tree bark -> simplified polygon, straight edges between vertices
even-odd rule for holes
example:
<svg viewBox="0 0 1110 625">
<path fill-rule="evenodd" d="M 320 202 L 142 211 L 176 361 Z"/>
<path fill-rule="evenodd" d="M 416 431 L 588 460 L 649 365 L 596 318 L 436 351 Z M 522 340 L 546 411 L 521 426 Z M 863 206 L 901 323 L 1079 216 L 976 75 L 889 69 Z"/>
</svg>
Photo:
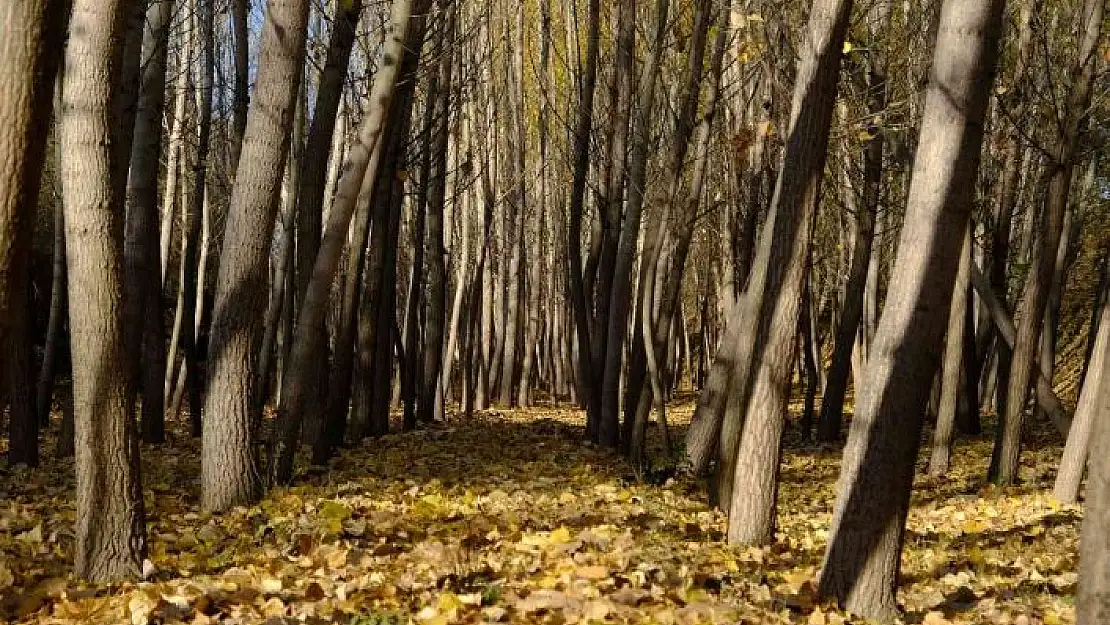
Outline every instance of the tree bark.
<svg viewBox="0 0 1110 625">
<path fill-rule="evenodd" d="M 964 368 L 965 327 L 967 320 L 966 310 L 969 304 L 970 273 L 972 248 L 970 225 L 964 234 L 949 312 L 943 363 L 941 370 L 941 394 L 928 469 L 930 476 L 939 478 L 946 474 L 949 468 L 956 421 Z"/>
<path fill-rule="evenodd" d="M 798 68 L 786 148 L 759 249 L 739 315 L 733 321 L 743 327 L 738 361 L 732 375 L 730 394 L 724 418 L 743 433 L 736 447 L 722 446 L 718 481 L 721 505 L 729 506 L 728 541 L 733 544 L 765 543 L 773 538 L 781 439 L 789 394 L 801 295 L 808 271 L 812 229 L 815 219 L 837 89 L 841 57 L 852 5 L 851 0 L 822 0 L 812 5 L 804 50 Z"/>
<path fill-rule="evenodd" d="M 259 474 L 255 456 L 251 410 L 255 400 L 254 373 L 262 327 L 256 310 L 266 299 L 266 271 L 277 206 L 277 196 L 285 163 L 304 56 L 309 2 L 305 0 L 270 0 L 262 33 L 254 105 L 250 108 L 239 167 L 233 186 L 220 264 L 208 360 L 208 392 L 204 408 L 205 422 L 202 445 L 202 506 L 215 511 L 252 503 L 260 492 Z"/>
<path fill-rule="evenodd" d="M 133 164 L 128 181 L 125 232 L 125 331 L 135 380 L 141 384 L 141 431 L 144 442 L 158 444 L 165 440 L 164 389 L 166 358 L 162 309 L 160 260 L 152 244 L 158 240 L 158 186 L 169 35 L 173 6 L 172 0 L 162 0 L 150 4 L 142 37 L 141 81 L 139 91 L 134 135 L 130 159 Z"/>
<path fill-rule="evenodd" d="M 1083 120 L 1090 102 L 1097 64 L 1097 53 L 1105 6 L 1104 0 L 1086 0 L 1083 5 L 1080 23 L 1081 41 L 1077 58 L 1072 68 L 1068 98 L 1047 166 L 1049 180 L 1040 239 L 1024 289 L 1020 308 L 1022 316 L 1018 326 L 1008 386 L 1005 410 L 1002 414 L 989 474 L 993 481 L 1000 484 L 1011 484 L 1017 481 L 1024 420 L 1025 402 L 1033 376 L 1040 336 L 1059 245 Z"/>
<path fill-rule="evenodd" d="M 139 577 L 146 554 L 146 535 L 136 427 L 129 405 L 128 373 L 130 365 L 124 343 L 123 321 L 123 226 L 122 219 L 123 189 L 115 163 L 119 147 L 114 142 L 114 80 L 120 67 L 124 35 L 122 28 L 127 3 L 117 0 L 76 0 L 72 17 L 73 33 L 67 49 L 59 148 L 64 152 L 61 171 L 70 281 L 69 302 L 73 368 L 77 495 L 75 572 L 92 583 Z"/>
<path fill-rule="evenodd" d="M 986 109 L 992 82 L 1003 10 L 1003 0 L 947 1 L 943 4 L 907 209 L 885 308 L 874 340 L 844 454 L 832 526 L 819 586 L 820 595 L 836 599 L 845 609 L 868 619 L 891 620 L 897 613 L 895 595 L 903 537 L 927 397 L 936 373 L 959 259 L 972 206 Z"/>
</svg>

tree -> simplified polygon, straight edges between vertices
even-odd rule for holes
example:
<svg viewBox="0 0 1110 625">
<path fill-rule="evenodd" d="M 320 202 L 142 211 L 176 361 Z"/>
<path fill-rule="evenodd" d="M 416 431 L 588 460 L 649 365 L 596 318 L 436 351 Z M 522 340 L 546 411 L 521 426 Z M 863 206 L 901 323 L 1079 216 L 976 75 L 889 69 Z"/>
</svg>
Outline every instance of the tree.
<svg viewBox="0 0 1110 625">
<path fill-rule="evenodd" d="M 152 243 L 158 240 L 158 181 L 169 33 L 174 4 L 168 0 L 161 0 L 150 4 L 143 34 L 141 72 L 135 127 L 127 192 L 127 211 L 125 227 L 125 332 L 128 336 L 128 345 L 136 381 L 141 381 L 143 441 L 150 443 L 162 443 L 165 437 L 163 395 L 166 361 L 164 328 L 162 320 L 160 260 Z"/>
<path fill-rule="evenodd" d="M 840 602 L 845 609 L 868 618 L 891 619 L 897 612 L 895 597 L 902 543 L 927 397 L 937 370 L 955 278 L 971 208 L 983 134 L 983 122 L 992 81 L 1003 7 L 1002 0 L 946 1 L 942 8 L 904 224 L 886 303 L 867 363 L 843 460 L 832 527 L 822 569 L 819 592 Z"/>
<path fill-rule="evenodd" d="M 256 310 L 266 299 L 266 264 L 275 221 L 277 195 L 285 164 L 304 54 L 309 2 L 305 0 L 269 0 L 260 46 L 259 65 L 252 105 L 249 110 L 241 157 L 232 192 L 220 263 L 209 350 L 208 390 L 203 412 L 202 465 L 203 506 L 214 511 L 251 503 L 259 494 L 260 482 L 254 447 L 254 430 L 252 419 L 254 366 L 262 328 Z"/>
<path fill-rule="evenodd" d="M 388 43 L 383 58 L 385 66 L 376 79 L 369 98 L 373 105 L 359 130 L 359 142 L 350 149 L 326 230 L 301 309 L 292 351 L 289 373 L 283 380 L 281 409 L 271 451 L 272 477 L 276 483 L 286 483 L 292 478 L 294 455 L 299 443 L 309 371 L 306 367 L 312 354 L 321 347 L 316 342 L 319 336 L 315 329 L 323 317 L 334 274 L 337 269 L 350 222 L 362 186 L 369 180 L 377 178 L 380 161 L 371 159 L 383 138 L 383 130 L 393 97 L 412 7 L 410 0 L 394 0 Z"/>
<path fill-rule="evenodd" d="M 119 0 L 78 0 L 74 5 L 72 23 L 74 27 L 67 51 L 59 145 L 66 157 L 61 160 L 69 277 L 69 303 L 74 371 L 74 412 L 76 431 L 77 514 L 75 567 L 78 575 L 96 583 L 139 576 L 146 553 L 145 518 L 140 476 L 138 439 L 129 399 L 129 356 L 124 346 L 123 307 L 123 260 L 122 185 L 117 183 L 118 170 L 114 168 L 115 134 L 113 124 L 114 80 L 123 49 L 122 19 L 128 4 Z"/>
<path fill-rule="evenodd" d="M 1078 589 L 1076 604 L 1076 625 L 1093 625 L 1110 620 L 1110 419 L 1106 418 L 1110 411 L 1110 386 L 1104 378 L 1110 358 L 1110 343 L 1104 330 L 1101 334 L 1094 356 L 1100 368 L 1096 370 L 1094 362 L 1084 390 L 1083 404 L 1088 403 L 1093 421 L 1089 457 L 1087 494 L 1079 549 L 1080 557 Z"/>
<path fill-rule="evenodd" d="M 823 0 L 812 5 L 803 53 L 799 65 L 782 164 L 749 283 L 733 322 L 741 325 L 739 354 L 731 380 L 720 450 L 718 476 L 719 502 L 729 510 L 728 538 L 730 543 L 763 543 L 772 539 L 781 442 L 794 358 L 800 303 L 809 266 L 811 235 L 818 204 L 839 77 L 840 62 L 852 4 L 851 0 Z"/>
<path fill-rule="evenodd" d="M 1062 119 L 1056 120 L 1057 131 L 1049 150 L 1046 174 L 1048 180 L 1040 238 L 1024 288 L 1020 308 L 1022 314 L 1017 329 L 1004 413 L 1002 413 L 989 475 L 996 483 L 1009 484 L 1017 480 L 1026 400 L 1033 377 L 1038 349 L 1065 218 L 1078 145 L 1090 102 L 1096 71 L 1098 49 L 1105 7 L 1105 0 L 1087 0 L 1083 3 L 1079 22 L 1081 37 L 1076 60 L 1070 71 L 1070 86 Z"/>
<path fill-rule="evenodd" d="M 0 395 L 6 395 L 10 406 L 10 464 L 38 465 L 39 414 L 30 393 L 29 312 L 27 281 L 29 255 L 40 180 L 45 158 L 47 131 L 53 109 L 54 75 L 58 68 L 55 51 L 63 39 L 67 9 L 62 0 L 39 0 L 13 5 L 4 22 L 0 50 L 0 117 L 6 122 L 0 125 L 0 343 L 11 346 L 9 363 L 0 369 Z"/>
</svg>

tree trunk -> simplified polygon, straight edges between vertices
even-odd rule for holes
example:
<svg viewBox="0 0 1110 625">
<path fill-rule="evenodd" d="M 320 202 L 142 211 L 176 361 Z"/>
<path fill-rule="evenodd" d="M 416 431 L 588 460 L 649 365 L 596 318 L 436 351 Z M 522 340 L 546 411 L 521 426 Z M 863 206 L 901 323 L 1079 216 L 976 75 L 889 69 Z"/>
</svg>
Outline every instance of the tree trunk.
<svg viewBox="0 0 1110 625">
<path fill-rule="evenodd" d="M 939 478 L 946 474 L 949 468 L 963 374 L 965 370 L 964 365 L 965 325 L 967 321 L 966 310 L 969 304 L 970 270 L 972 260 L 971 223 L 964 234 L 949 312 L 944 355 L 941 377 L 941 394 L 929 465 L 930 476 Z"/>
<path fill-rule="evenodd" d="M 6 394 L 10 409 L 9 464 L 37 466 L 39 457 L 38 440 L 41 415 L 48 414 L 50 388 L 46 390 L 45 412 L 37 407 L 32 391 L 34 376 L 31 357 L 31 325 L 29 293 L 30 257 L 39 196 L 39 189 L 54 102 L 53 94 L 59 59 L 57 50 L 63 43 L 68 9 L 66 2 L 59 0 L 35 0 L 12 4 L 5 13 L 4 34 L 0 41 L 0 119 L 6 120 L 0 126 L 0 344 L 8 346 L 8 365 L 0 368 L 0 411 Z"/>
<path fill-rule="evenodd" d="M 441 421 L 443 417 L 442 397 L 438 394 L 442 369 L 447 281 L 446 277 L 444 235 L 444 209 L 446 204 L 447 160 L 451 113 L 450 100 L 452 95 L 453 45 L 440 53 L 440 61 L 435 110 L 436 131 L 433 146 L 432 174 L 429 184 L 425 261 L 428 267 L 427 314 L 424 336 L 423 366 L 421 372 L 421 390 L 417 416 L 423 422 Z M 453 41 L 456 3 L 440 0 L 443 42 Z"/>
<path fill-rule="evenodd" d="M 587 437 L 597 433 L 591 431 L 591 424 L 597 424 L 601 413 L 600 385 L 595 383 L 596 375 L 591 358 L 592 351 L 587 296 L 582 260 L 582 222 L 587 178 L 590 162 L 590 142 L 594 120 L 593 111 L 596 88 L 599 45 L 600 0 L 588 0 L 587 51 L 581 69 L 573 137 L 573 173 L 569 204 L 569 216 L 567 232 L 568 274 L 568 298 L 574 311 L 574 323 L 577 339 L 577 379 L 587 412 Z"/>
<path fill-rule="evenodd" d="M 1110 380 L 1104 379 L 1110 367 L 1107 357 L 1110 352 L 1110 304 L 1103 284 L 1104 294 L 1102 300 L 1097 334 L 1092 347 L 1089 373 L 1084 380 L 1077 407 L 1057 473 L 1054 491 L 1056 499 L 1064 503 L 1074 503 L 1077 499 L 1084 471 L 1088 461 L 1088 451 L 1093 431 L 1097 431 L 1107 419 L 1110 408 L 1106 401 L 1110 396 Z M 1092 468 L 1102 461 L 1098 456 L 1091 456 Z M 1097 479 L 1092 472 L 1092 480 Z"/>
<path fill-rule="evenodd" d="M 1042 326 L 1066 209 L 1082 124 L 1090 102 L 1097 64 L 1097 53 L 1104 8 L 1104 0 L 1085 0 L 1080 22 L 1081 44 L 1073 67 L 1068 99 L 1047 166 L 1049 180 L 1040 239 L 1026 282 L 1020 308 L 1022 315 L 1017 331 L 1007 393 L 1006 410 L 1002 414 L 990 470 L 990 478 L 998 484 L 1011 484 L 1017 481 L 1024 419 L 1025 404 L 1034 370 Z"/>
<path fill-rule="evenodd" d="M 137 431 L 128 400 L 128 355 L 123 341 L 123 260 L 122 185 L 117 181 L 118 171 L 114 169 L 113 92 L 115 85 L 104 77 L 117 75 L 123 48 L 123 17 L 128 4 L 115 0 L 76 0 L 72 20 L 74 30 L 67 49 L 59 148 L 63 151 L 62 170 L 68 265 L 70 278 L 69 303 L 72 343 L 77 492 L 75 572 L 92 583 L 139 577 L 146 554 L 146 538 Z"/>
<path fill-rule="evenodd" d="M 203 429 L 202 470 L 202 503 L 205 508 L 218 511 L 252 503 L 259 494 L 259 477 L 254 448 L 251 410 L 255 400 L 253 379 L 262 329 L 256 310 L 266 299 L 266 270 L 277 205 L 277 198 L 287 154 L 304 55 L 309 2 L 305 0 L 270 0 L 262 32 L 254 104 L 250 109 L 241 157 L 232 191 L 220 263 L 208 363 L 209 386 L 204 413 L 208 417 Z"/>
<path fill-rule="evenodd" d="M 1003 10 L 1003 0 L 947 1 L 943 5 L 905 220 L 886 303 L 868 362 L 843 458 L 832 528 L 819 586 L 820 595 L 837 599 L 843 608 L 866 618 L 890 620 L 897 614 L 895 595 L 900 556 L 927 396 L 937 370 L 951 297 L 972 204 L 988 97 L 992 82 Z"/>
<path fill-rule="evenodd" d="M 166 358 L 162 309 L 160 260 L 152 244 L 158 240 L 158 179 L 160 160 L 168 42 L 173 5 L 171 1 L 153 2 L 147 12 L 142 44 L 141 78 L 131 159 L 133 164 L 128 181 L 125 232 L 125 333 L 128 337 L 129 361 L 133 363 L 134 380 L 141 381 L 141 429 L 144 442 L 158 444 L 165 440 L 164 389 Z"/>
<path fill-rule="evenodd" d="M 1078 588 L 1076 603 L 1076 625 L 1096 625 L 1110 621 L 1110 418 L 1110 385 L 1106 379 L 1110 358 L 1110 342 L 1106 336 L 1110 329 L 1099 334 L 1103 340 L 1099 346 L 1101 353 L 1096 353 L 1100 369 L 1092 367 L 1088 382 L 1084 386 L 1084 396 L 1089 386 L 1092 390 L 1086 404 L 1091 409 L 1083 411 L 1093 419 L 1090 446 L 1089 477 L 1079 549 L 1080 558 Z M 1110 321 L 1107 317 L 1104 307 L 1104 321 Z M 1099 384 L 1091 385 L 1097 379 Z"/>
<path fill-rule="evenodd" d="M 728 542 L 756 545 L 773 539 L 781 441 L 790 387 L 800 303 L 808 271 L 811 242 L 836 95 L 842 49 L 852 5 L 851 0 L 822 0 L 812 5 L 806 42 L 799 66 L 783 162 L 741 312 L 733 322 L 742 326 L 740 356 L 734 368 L 725 419 L 739 425 L 743 433 L 736 448 L 721 447 L 721 465 L 732 470 L 718 472 L 721 506 L 729 505 Z"/>
<path fill-rule="evenodd" d="M 291 357 L 289 374 L 282 382 L 282 404 L 271 452 L 274 483 L 287 483 L 292 479 L 294 456 L 298 446 L 310 375 L 315 373 L 308 369 L 312 355 L 323 346 L 318 344 L 319 333 L 313 330 L 323 322 L 332 283 L 348 233 L 351 218 L 375 148 L 382 138 L 400 66 L 411 9 L 410 0 L 394 0 L 387 51 L 383 58 L 392 59 L 377 75 L 370 94 L 372 105 L 359 130 L 359 142 L 351 148 L 325 234 L 300 311 Z"/>
<path fill-rule="evenodd" d="M 300 166 L 301 170 L 296 203 L 297 212 L 296 281 L 295 302 L 299 306 L 305 299 L 314 264 L 320 247 L 330 152 L 359 19 L 363 6 L 362 0 L 337 3 L 325 64 L 316 90 L 317 96 Z M 323 314 L 315 328 L 306 328 L 300 331 L 319 333 L 316 343 L 319 347 L 304 366 L 317 373 L 311 390 L 309 424 L 316 424 L 325 430 L 329 427 L 335 428 L 334 421 L 339 414 L 325 412 L 328 384 L 328 346 L 325 320 Z M 326 435 L 325 431 L 316 432 L 318 438 Z"/>
</svg>

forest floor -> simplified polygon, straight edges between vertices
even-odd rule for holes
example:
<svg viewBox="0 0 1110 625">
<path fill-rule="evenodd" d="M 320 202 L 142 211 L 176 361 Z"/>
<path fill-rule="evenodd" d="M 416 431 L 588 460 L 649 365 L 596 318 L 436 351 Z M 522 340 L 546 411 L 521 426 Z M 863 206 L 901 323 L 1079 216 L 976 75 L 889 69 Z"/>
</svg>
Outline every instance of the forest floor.
<svg viewBox="0 0 1110 625">
<path fill-rule="evenodd" d="M 143 449 L 153 574 L 146 583 L 86 587 L 71 576 L 74 519 L 72 461 L 50 461 L 41 470 L 0 473 L 0 622 L 33 623 L 337 623 L 356 625 L 442 625 L 483 622 L 700 624 L 705 623 L 798 623 L 822 625 L 859 621 L 815 602 L 813 586 L 828 534 L 840 450 L 803 444 L 793 432 L 788 435 L 780 499 L 780 534 L 774 546 L 732 549 L 723 543 L 724 518 L 707 505 L 704 484 L 683 481 L 641 482 L 626 462 L 581 443 L 582 413 L 553 408 L 490 413 L 415 432 L 391 435 L 344 452 L 328 469 L 302 473 L 295 487 L 275 490 L 258 506 L 215 516 L 199 510 L 199 444 L 180 435 L 163 449 Z M 941 481 L 918 478 L 909 522 L 900 596 L 906 624 L 997 623 L 1054 625 L 1073 622 L 1079 509 L 1054 502 L 1049 493 L 1060 444 L 1046 431 L 1033 433 L 1024 453 L 1023 486 L 1008 489 L 983 485 L 991 444 L 988 435 L 957 443 L 951 475 Z M 692 408 L 686 404 L 671 411 L 680 436 Z"/>
</svg>

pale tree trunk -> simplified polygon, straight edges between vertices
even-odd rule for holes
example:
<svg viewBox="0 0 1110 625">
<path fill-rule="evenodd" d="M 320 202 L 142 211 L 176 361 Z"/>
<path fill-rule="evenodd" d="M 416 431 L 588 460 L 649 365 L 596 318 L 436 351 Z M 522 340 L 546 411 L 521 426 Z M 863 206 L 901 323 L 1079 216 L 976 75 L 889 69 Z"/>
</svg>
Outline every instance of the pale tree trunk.
<svg viewBox="0 0 1110 625">
<path fill-rule="evenodd" d="M 339 263 L 360 189 L 368 175 L 378 173 L 368 170 L 375 149 L 383 138 L 383 132 L 399 71 L 412 6 L 410 0 L 394 0 L 383 67 L 376 76 L 370 93 L 371 108 L 367 113 L 359 129 L 358 142 L 350 148 L 327 226 L 298 317 L 298 330 L 295 334 L 289 373 L 283 380 L 282 402 L 271 453 L 272 477 L 276 483 L 287 483 L 292 477 L 294 455 L 298 446 L 310 373 L 305 367 L 313 353 L 322 346 L 317 344 L 319 332 L 305 330 L 317 327 L 324 317 L 334 275 Z"/>
<path fill-rule="evenodd" d="M 929 474 L 934 477 L 941 477 L 946 474 L 949 468 L 964 367 L 965 328 L 967 320 L 967 309 L 969 305 L 970 271 L 972 259 L 971 223 L 964 234 L 949 312 L 944 355 L 941 377 L 941 393 L 929 464 Z"/>
<path fill-rule="evenodd" d="M 46 390 L 46 406 L 37 410 L 32 391 L 33 374 L 30 347 L 29 264 L 46 144 L 53 107 L 54 76 L 58 69 L 58 48 L 64 40 L 66 2 L 59 0 L 35 0 L 8 5 L 0 27 L 0 119 L 5 120 L 0 126 L 0 344 L 7 346 L 7 366 L 0 366 L 0 399 L 6 394 L 10 407 L 9 464 L 37 465 L 40 415 L 48 414 L 50 388 Z"/>
<path fill-rule="evenodd" d="M 185 150 L 184 139 L 187 123 L 187 104 L 195 44 L 195 32 L 186 20 L 182 28 L 177 56 L 176 79 L 173 89 L 175 96 L 166 151 L 165 181 L 162 199 L 160 237 L 161 282 L 165 286 L 169 270 L 169 256 L 171 247 L 175 210 L 175 203 L 179 195 L 184 198 L 186 192 L 178 190 L 183 166 Z"/>
<path fill-rule="evenodd" d="M 808 30 L 798 70 L 783 160 L 747 290 L 738 313 L 730 322 L 743 328 L 724 417 L 742 437 L 722 437 L 718 478 L 719 502 L 729 510 L 728 539 L 730 543 L 763 543 L 773 539 L 781 441 L 790 386 L 801 298 L 808 270 L 811 242 L 836 95 L 842 49 L 852 5 L 851 0 L 819 0 L 811 8 Z"/>
<path fill-rule="evenodd" d="M 254 400 L 254 374 L 262 327 L 257 310 L 266 300 L 266 271 L 282 174 L 284 169 L 304 56 L 308 11 L 308 0 L 270 0 L 262 33 L 257 80 L 240 159 L 244 166 L 237 169 L 230 203 L 220 263 L 208 360 L 208 389 L 204 409 L 205 420 L 202 439 L 202 503 L 205 508 L 218 511 L 253 502 L 259 493 L 260 481 L 256 463 L 251 413 Z"/>
<path fill-rule="evenodd" d="M 843 457 L 832 527 L 819 585 L 820 595 L 836 599 L 843 608 L 868 619 L 891 620 L 898 612 L 895 595 L 902 544 L 927 397 L 938 368 L 952 292 L 974 196 L 986 108 L 991 87 L 1003 12 L 1003 0 L 948 0 L 943 4 L 904 224 L 886 302 L 866 368 Z"/>
<path fill-rule="evenodd" d="M 158 187 L 168 43 L 173 4 L 171 0 L 160 0 L 151 4 L 147 12 L 142 44 L 141 78 L 131 159 L 133 164 L 128 181 L 125 232 L 125 330 L 134 378 L 141 386 L 141 432 L 145 443 L 163 443 L 165 438 L 164 399 L 164 381 L 166 372 L 165 333 L 163 326 L 160 263 L 152 245 L 158 238 Z"/>
<path fill-rule="evenodd" d="M 1102 332 L 1101 352 L 1094 355 L 1102 370 L 1096 370 L 1093 365 L 1089 376 L 1091 380 L 1099 380 L 1097 387 L 1093 385 L 1089 404 L 1091 417 L 1095 418 L 1091 436 L 1089 473 L 1083 523 L 1079 549 L 1080 558 L 1078 588 L 1076 603 L 1076 625 L 1097 625 L 1110 621 L 1110 418 L 1110 385 L 1106 378 L 1110 361 L 1110 340 Z M 1087 382 L 1084 388 L 1085 393 L 1091 382 Z"/>
<path fill-rule="evenodd" d="M 1064 503 L 1073 503 L 1077 500 L 1084 470 L 1088 460 L 1088 449 L 1091 443 L 1092 433 L 1102 427 L 1101 423 L 1106 422 L 1110 409 L 1106 401 L 1110 394 L 1110 380 L 1105 379 L 1110 367 L 1107 357 L 1110 352 L 1110 301 L 1103 285 L 1103 295 L 1097 325 L 1099 329 L 1092 346 L 1089 373 L 1084 380 L 1077 407 L 1057 473 L 1054 490 L 1055 498 Z M 1091 456 L 1092 467 L 1103 461 L 1096 456 Z"/>
<path fill-rule="evenodd" d="M 64 154 L 61 171 L 70 282 L 69 301 L 73 370 L 77 484 L 75 568 L 77 575 L 95 583 L 138 577 L 146 554 L 145 518 L 140 474 L 138 438 L 128 399 L 129 354 L 125 351 L 123 325 L 123 256 L 122 189 L 113 166 L 113 108 L 115 84 L 105 78 L 117 75 L 123 48 L 122 18 L 128 5 L 118 0 L 77 0 L 72 17 L 73 33 L 67 49 L 59 148 Z"/>
<path fill-rule="evenodd" d="M 1105 6 L 1104 0 L 1085 0 L 1080 18 L 1081 40 L 1077 58 L 1071 70 L 1072 76 L 1068 98 L 1047 166 L 1049 177 L 1040 241 L 1027 278 L 1020 308 L 1022 316 L 1018 326 L 1008 386 L 1005 411 L 1001 416 L 989 477 L 996 483 L 1011 484 L 1017 480 L 1024 422 L 1025 403 L 1034 371 L 1042 326 L 1057 255 L 1081 131 L 1081 126 L 1091 99 L 1098 58 L 1097 54 Z"/>
</svg>

